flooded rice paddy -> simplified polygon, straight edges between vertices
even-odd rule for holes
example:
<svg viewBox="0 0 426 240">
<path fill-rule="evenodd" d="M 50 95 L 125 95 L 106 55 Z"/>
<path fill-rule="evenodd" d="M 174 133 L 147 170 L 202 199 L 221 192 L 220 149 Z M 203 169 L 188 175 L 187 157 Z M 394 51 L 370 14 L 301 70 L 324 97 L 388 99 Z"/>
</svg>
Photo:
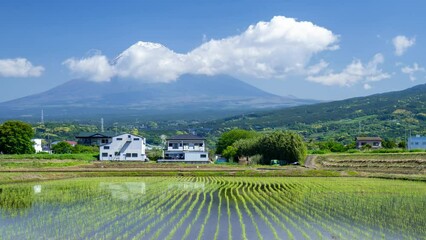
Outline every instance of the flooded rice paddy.
<svg viewBox="0 0 426 240">
<path fill-rule="evenodd" d="M 132 178 L 88 178 L 5 185 L 0 186 L 0 227 L 1 239 L 423 239 L 426 235 L 426 183 L 406 181 L 358 178 L 251 178 L 201 177 L 134 177 Z"/>
</svg>

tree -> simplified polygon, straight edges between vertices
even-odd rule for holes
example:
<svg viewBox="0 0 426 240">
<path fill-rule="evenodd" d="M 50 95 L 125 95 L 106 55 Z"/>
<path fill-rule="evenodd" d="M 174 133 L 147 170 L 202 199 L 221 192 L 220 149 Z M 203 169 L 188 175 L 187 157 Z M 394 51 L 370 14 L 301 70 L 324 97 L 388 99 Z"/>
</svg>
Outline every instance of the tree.
<svg viewBox="0 0 426 240">
<path fill-rule="evenodd" d="M 324 150 L 334 152 L 342 152 L 346 151 L 346 149 L 343 144 L 330 140 L 326 142 L 322 142 L 318 143 L 320 150 Z"/>
<path fill-rule="evenodd" d="M 33 147 L 33 143 L 31 140 L 34 136 L 34 132 L 31 126 L 25 122 L 12 120 L 11 121 L 7 121 L 0 125 L 0 152 L 7 154 L 30 154 L 35 152 Z"/>
<path fill-rule="evenodd" d="M 391 149 L 396 148 L 397 146 L 396 142 L 392 140 L 386 139 L 384 140 L 382 140 L 382 145 L 384 148 Z"/>
<path fill-rule="evenodd" d="M 257 132 L 240 129 L 234 129 L 229 131 L 222 134 L 219 139 L 216 146 L 216 153 L 218 154 L 222 154 L 225 149 L 229 146 L 232 146 L 233 143 L 241 139 L 246 139 L 251 138 L 257 136 Z"/>
<path fill-rule="evenodd" d="M 147 150 L 146 154 L 147 154 L 148 159 L 151 161 L 157 161 L 159 159 L 163 158 L 163 150 L 160 148 L 154 148 L 150 150 Z"/>
<path fill-rule="evenodd" d="M 232 161 L 239 160 L 236 158 L 238 149 L 233 146 L 227 146 L 227 147 L 222 153 L 223 157 L 227 158 L 230 162 Z"/>
<path fill-rule="evenodd" d="M 307 150 L 302 138 L 299 134 L 293 132 L 285 131 L 275 131 L 261 136 L 257 142 L 258 153 L 263 156 L 261 163 L 264 164 L 269 164 L 272 159 L 277 159 L 283 161 L 287 163 L 298 162 L 303 163 L 307 154 Z"/>
<path fill-rule="evenodd" d="M 259 149 L 258 148 L 258 137 L 252 137 L 254 138 L 242 139 L 241 139 L 233 143 L 235 144 L 231 145 L 237 149 L 236 155 L 239 157 L 243 157 L 243 156 L 247 157 L 252 156 L 258 154 Z"/>
<path fill-rule="evenodd" d="M 73 147 L 71 145 L 72 153 L 87 153 L 94 154 L 99 153 L 99 147 L 95 146 L 87 146 L 78 144 Z"/>
<path fill-rule="evenodd" d="M 60 142 L 52 146 L 52 149 L 53 153 L 58 154 L 63 154 L 72 153 L 73 149 L 73 146 L 70 144 L 66 142 Z"/>
<path fill-rule="evenodd" d="M 398 143 L 398 148 L 406 149 L 406 142 L 404 141 Z"/>
</svg>

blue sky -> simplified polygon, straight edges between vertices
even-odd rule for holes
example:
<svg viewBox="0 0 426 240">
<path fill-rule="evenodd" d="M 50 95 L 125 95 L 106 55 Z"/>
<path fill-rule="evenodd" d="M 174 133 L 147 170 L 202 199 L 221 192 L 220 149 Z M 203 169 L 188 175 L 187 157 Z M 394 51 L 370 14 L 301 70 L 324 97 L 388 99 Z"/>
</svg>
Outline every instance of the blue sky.
<svg viewBox="0 0 426 240">
<path fill-rule="evenodd" d="M 0 102 L 44 91 L 74 78 L 80 77 L 99 82 L 108 81 L 114 78 L 150 82 L 171 82 L 183 74 L 229 74 L 267 91 L 280 95 L 291 95 L 302 98 L 333 100 L 403 89 L 426 82 L 426 36 L 424 27 L 426 2 L 421 0 L 329 1 L 283 0 L 278 1 L 232 0 L 158 0 L 146 1 L 114 0 L 38 1 L 6 0 L 0 2 Z"/>
</svg>

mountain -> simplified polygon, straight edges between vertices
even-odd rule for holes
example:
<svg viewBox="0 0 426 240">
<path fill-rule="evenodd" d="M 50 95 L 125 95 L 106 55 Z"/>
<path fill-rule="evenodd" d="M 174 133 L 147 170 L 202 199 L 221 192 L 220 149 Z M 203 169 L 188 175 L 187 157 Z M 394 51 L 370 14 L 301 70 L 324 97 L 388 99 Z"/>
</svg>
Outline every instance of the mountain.
<svg viewBox="0 0 426 240">
<path fill-rule="evenodd" d="M 265 111 L 248 114 L 243 114 L 219 120 L 212 121 L 202 124 L 206 127 L 213 129 L 224 129 L 232 127 L 261 130 L 274 128 L 277 129 L 287 129 L 296 130 L 308 138 L 323 140 L 328 138 L 332 138 L 339 141 L 351 141 L 356 135 L 369 135 L 401 139 L 405 138 L 408 134 L 417 134 L 426 135 L 426 84 L 421 84 L 405 90 L 372 95 L 370 96 L 354 98 L 338 101 L 299 106 L 270 111 Z"/>
<path fill-rule="evenodd" d="M 83 115 L 87 117 L 104 114 L 127 116 L 141 114 L 158 114 L 187 113 L 205 111 L 233 111 L 240 112 L 244 110 L 283 107 L 314 103 L 316 101 L 299 99 L 292 97 L 282 97 L 265 92 L 230 76 L 221 75 L 217 76 L 191 75 L 184 75 L 174 82 L 166 83 L 144 83 L 140 81 L 136 81 L 115 79 L 109 82 L 96 83 L 80 79 L 72 80 L 45 92 L 2 103 L 0 103 L 0 114 L 8 116 L 32 115 L 39 116 L 41 108 L 52 117 L 75 117 Z"/>
</svg>

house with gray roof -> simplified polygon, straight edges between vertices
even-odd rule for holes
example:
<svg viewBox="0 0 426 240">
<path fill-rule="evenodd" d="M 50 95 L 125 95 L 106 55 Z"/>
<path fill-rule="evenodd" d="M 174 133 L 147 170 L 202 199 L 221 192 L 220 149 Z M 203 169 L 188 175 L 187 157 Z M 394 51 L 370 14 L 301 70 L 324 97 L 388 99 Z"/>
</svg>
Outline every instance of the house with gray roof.
<svg viewBox="0 0 426 240">
<path fill-rule="evenodd" d="M 356 140 L 356 146 L 359 150 L 360 149 L 364 146 L 367 145 L 371 146 L 372 149 L 377 149 L 382 148 L 382 139 L 379 137 L 357 137 Z"/>
<path fill-rule="evenodd" d="M 182 135 L 177 135 L 166 139 L 166 143 L 164 151 L 164 155 L 163 159 L 159 159 L 158 162 L 174 162 L 197 163 L 209 163 L 208 153 L 206 146 L 206 139 L 195 135 L 189 134 L 184 134 Z"/>
</svg>

